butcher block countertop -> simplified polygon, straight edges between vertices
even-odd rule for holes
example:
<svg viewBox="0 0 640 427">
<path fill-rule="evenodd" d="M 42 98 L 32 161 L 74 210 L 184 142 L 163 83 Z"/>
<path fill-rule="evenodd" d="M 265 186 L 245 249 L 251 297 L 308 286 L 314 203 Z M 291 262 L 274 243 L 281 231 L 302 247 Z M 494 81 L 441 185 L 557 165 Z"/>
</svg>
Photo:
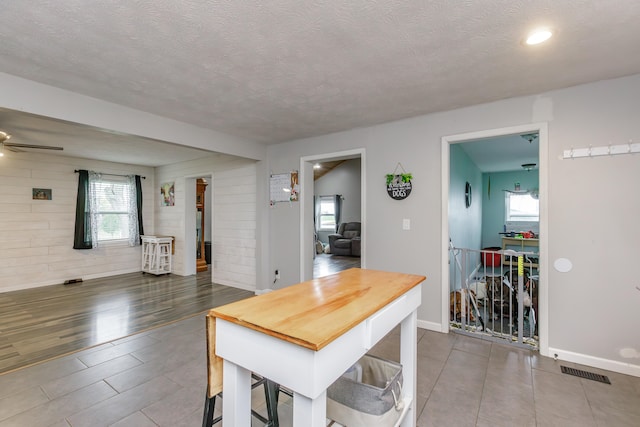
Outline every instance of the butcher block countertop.
<svg viewBox="0 0 640 427">
<path fill-rule="evenodd" d="M 212 309 L 208 315 L 249 328 L 312 350 L 318 351 L 334 340 L 425 280 L 426 276 L 353 268 L 342 272 L 309 281 Z"/>
</svg>

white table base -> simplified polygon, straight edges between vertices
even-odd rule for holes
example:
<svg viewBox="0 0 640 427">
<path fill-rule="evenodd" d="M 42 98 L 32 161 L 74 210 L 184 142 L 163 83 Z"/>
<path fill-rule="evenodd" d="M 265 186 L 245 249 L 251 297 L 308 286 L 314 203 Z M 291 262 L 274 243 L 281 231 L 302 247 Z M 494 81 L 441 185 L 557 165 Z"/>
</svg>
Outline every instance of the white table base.
<svg viewBox="0 0 640 427">
<path fill-rule="evenodd" d="M 293 427 L 326 427 L 326 389 L 332 383 L 397 325 L 401 324 L 401 341 L 400 345 L 404 384 L 402 397 L 407 407 L 399 425 L 403 427 L 414 427 L 416 423 L 415 401 L 416 391 L 417 318 L 416 311 L 421 302 L 421 283 L 342 335 L 319 351 L 315 351 L 222 319 L 217 319 L 216 334 L 216 353 L 224 359 L 224 372 L 223 427 L 250 427 L 251 421 L 250 408 L 251 398 L 250 373 L 254 372 L 286 387 L 294 392 L 293 407 Z"/>
</svg>

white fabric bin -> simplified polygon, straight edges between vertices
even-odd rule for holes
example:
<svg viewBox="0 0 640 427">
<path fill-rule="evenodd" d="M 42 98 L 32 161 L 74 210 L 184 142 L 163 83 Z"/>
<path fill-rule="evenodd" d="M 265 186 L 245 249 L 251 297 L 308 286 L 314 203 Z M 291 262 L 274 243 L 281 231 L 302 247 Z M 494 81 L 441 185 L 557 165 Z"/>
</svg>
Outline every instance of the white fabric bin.
<svg viewBox="0 0 640 427">
<path fill-rule="evenodd" d="M 327 417 L 343 426 L 350 427 L 394 426 L 402 412 L 402 367 L 399 363 L 387 360 L 370 355 L 365 355 L 351 368 L 327 389 Z"/>
</svg>

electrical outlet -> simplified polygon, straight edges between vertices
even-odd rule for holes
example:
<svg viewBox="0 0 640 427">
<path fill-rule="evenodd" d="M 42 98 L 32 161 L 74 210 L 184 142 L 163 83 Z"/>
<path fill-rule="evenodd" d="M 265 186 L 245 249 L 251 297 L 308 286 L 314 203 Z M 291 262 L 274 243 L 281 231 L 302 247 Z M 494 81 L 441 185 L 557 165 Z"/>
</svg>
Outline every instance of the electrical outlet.
<svg viewBox="0 0 640 427">
<path fill-rule="evenodd" d="M 279 270 L 275 270 L 275 279 L 280 279 L 280 274 Z"/>
</svg>

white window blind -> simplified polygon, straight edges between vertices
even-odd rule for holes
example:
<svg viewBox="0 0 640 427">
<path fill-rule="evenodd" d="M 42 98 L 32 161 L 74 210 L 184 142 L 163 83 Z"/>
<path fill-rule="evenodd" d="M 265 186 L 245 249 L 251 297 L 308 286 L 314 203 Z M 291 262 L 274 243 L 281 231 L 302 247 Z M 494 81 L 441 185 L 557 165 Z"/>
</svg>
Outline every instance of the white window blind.
<svg viewBox="0 0 640 427">
<path fill-rule="evenodd" d="M 329 230 L 336 231 L 335 203 L 335 198 L 332 196 L 320 196 L 320 209 L 319 218 L 320 230 Z"/>
<path fill-rule="evenodd" d="M 124 240 L 129 238 L 131 228 L 129 222 L 130 215 L 128 211 L 131 203 L 131 192 L 128 181 L 109 178 L 110 179 L 102 179 L 91 182 L 91 191 L 94 193 L 97 204 L 96 209 L 96 224 L 98 241 Z"/>
<path fill-rule="evenodd" d="M 506 221 L 539 221 L 539 200 L 533 197 L 529 194 L 524 194 L 506 193 L 505 200 L 505 215 Z"/>
</svg>

